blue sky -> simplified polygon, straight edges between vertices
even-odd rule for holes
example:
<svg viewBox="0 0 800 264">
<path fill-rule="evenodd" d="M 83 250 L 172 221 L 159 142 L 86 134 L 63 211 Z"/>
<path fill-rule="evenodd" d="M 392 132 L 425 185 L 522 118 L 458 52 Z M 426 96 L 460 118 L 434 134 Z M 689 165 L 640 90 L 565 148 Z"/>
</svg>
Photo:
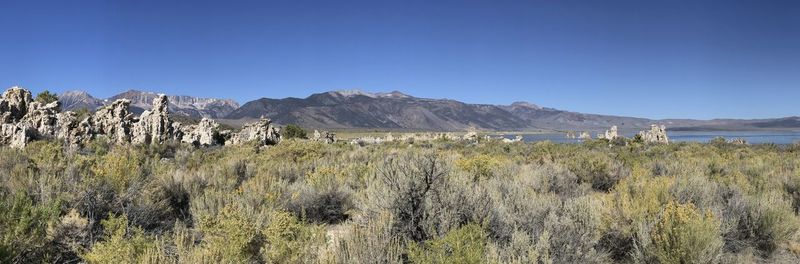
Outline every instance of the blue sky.
<svg viewBox="0 0 800 264">
<path fill-rule="evenodd" d="M 508 104 L 520 100 L 571 111 L 656 118 L 758 118 L 800 115 L 800 1 L 332 1 L 25 1 L 5 0 L 0 3 L 0 86 L 19 85 L 37 91 L 47 89 L 57 92 L 79 88 L 102 98 L 130 89 L 199 96 L 231 98 L 243 103 L 258 98 L 304 97 L 315 92 L 357 88 L 372 92 L 398 90 L 420 97 L 447 98 L 474 103 Z"/>
</svg>

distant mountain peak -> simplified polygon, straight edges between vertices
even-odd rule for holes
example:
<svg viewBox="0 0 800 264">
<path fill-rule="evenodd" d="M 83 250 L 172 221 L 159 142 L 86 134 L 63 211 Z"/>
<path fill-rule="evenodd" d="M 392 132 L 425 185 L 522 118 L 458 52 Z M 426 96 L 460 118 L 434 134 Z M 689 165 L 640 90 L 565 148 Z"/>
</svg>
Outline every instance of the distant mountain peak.
<svg viewBox="0 0 800 264">
<path fill-rule="evenodd" d="M 542 107 L 528 102 L 522 101 L 516 101 L 518 102 L 514 102 L 510 105 L 513 107 L 523 107 L 535 109 L 542 109 Z"/>
<path fill-rule="evenodd" d="M 63 109 L 72 110 L 84 109 L 93 110 L 103 105 L 103 100 L 96 98 L 92 96 L 87 92 L 82 90 L 69 90 L 71 91 L 66 91 L 58 95 L 60 101 Z"/>
<path fill-rule="evenodd" d="M 135 89 L 131 89 L 106 99 L 99 99 L 92 96 L 85 91 L 77 90 L 67 91 L 59 95 L 59 100 L 62 104 L 62 108 L 66 110 L 71 110 L 86 109 L 93 110 L 108 103 L 117 99 L 126 99 L 131 101 L 131 111 L 135 113 L 140 113 L 145 110 L 151 108 L 153 99 L 163 94 Z M 169 95 L 169 110 L 173 113 L 186 116 L 200 118 L 200 117 L 221 118 L 232 112 L 239 107 L 238 103 L 229 99 L 204 98 L 180 95 Z"/>
</svg>

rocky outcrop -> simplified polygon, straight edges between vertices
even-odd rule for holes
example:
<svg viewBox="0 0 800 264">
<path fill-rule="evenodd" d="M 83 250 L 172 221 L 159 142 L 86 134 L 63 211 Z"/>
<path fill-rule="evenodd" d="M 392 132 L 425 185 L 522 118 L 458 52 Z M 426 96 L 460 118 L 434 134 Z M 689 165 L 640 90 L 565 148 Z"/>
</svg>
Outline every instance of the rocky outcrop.
<svg viewBox="0 0 800 264">
<path fill-rule="evenodd" d="M 153 100 L 153 109 L 144 111 L 140 117 L 138 122 L 134 124 L 133 131 L 132 142 L 135 144 L 143 144 L 160 143 L 172 138 L 173 128 L 168 117 L 168 100 L 166 95 L 160 95 Z"/>
<path fill-rule="evenodd" d="M 0 127 L 0 145 L 8 145 L 15 148 L 21 148 L 25 146 L 31 139 L 29 136 L 30 130 L 28 127 L 22 126 L 15 124 L 2 124 Z"/>
<path fill-rule="evenodd" d="M 587 140 L 592 139 L 592 138 L 589 132 L 585 131 L 581 133 L 578 138 L 582 140 Z"/>
<path fill-rule="evenodd" d="M 40 138 L 50 138 L 55 136 L 58 129 L 57 119 L 57 115 L 60 111 L 60 104 L 57 100 L 48 104 L 42 104 L 38 102 L 33 102 L 29 104 L 28 111 L 22 118 L 21 123 L 33 129 L 33 137 Z"/>
<path fill-rule="evenodd" d="M 280 137 L 279 129 L 271 125 L 271 120 L 263 117 L 260 120 L 254 123 L 250 123 L 243 125 L 241 131 L 232 135 L 226 144 L 240 144 L 245 142 L 254 141 L 261 145 L 271 145 L 279 143 Z"/>
<path fill-rule="evenodd" d="M 28 111 L 29 105 L 33 102 L 32 95 L 29 91 L 15 86 L 9 89 L 2 94 L 2 98 L 0 98 L 0 123 L 15 123 L 21 120 Z"/>
<path fill-rule="evenodd" d="M 0 144 L 22 149 L 29 141 L 52 138 L 61 140 L 71 147 L 83 147 L 95 138 L 104 138 L 113 144 L 159 144 L 169 141 L 184 142 L 199 146 L 208 146 L 228 144 L 239 144 L 250 141 L 255 141 L 262 145 L 271 145 L 280 142 L 279 128 L 272 125 L 270 120 L 265 118 L 257 122 L 245 125 L 238 134 L 226 130 L 220 131 L 217 121 L 204 118 L 197 124 L 185 126 L 177 122 L 172 122 L 168 116 L 169 98 L 163 94 L 153 98 L 153 108 L 144 112 L 137 118 L 130 110 L 130 101 L 126 99 L 119 99 L 110 104 L 100 108 L 93 114 L 80 120 L 77 113 L 69 111 L 61 112 L 59 101 L 46 104 L 34 102 L 29 91 L 18 87 L 13 87 L 3 93 L 0 99 Z"/>
<path fill-rule="evenodd" d="M 610 130 L 606 130 L 604 134 L 598 134 L 598 138 L 601 139 L 613 140 L 619 137 L 618 132 L 617 126 L 615 125 L 611 127 Z"/>
<path fill-rule="evenodd" d="M 315 130 L 312 139 L 313 141 L 317 141 L 327 143 L 332 143 L 336 142 L 336 135 L 337 134 L 326 131 L 321 131 Z M 388 135 L 391 136 L 391 134 Z"/>
<path fill-rule="evenodd" d="M 733 139 L 730 139 L 732 140 L 728 141 L 730 144 L 737 145 L 748 145 L 748 143 L 745 139 L 741 138 L 737 138 Z"/>
<path fill-rule="evenodd" d="M 78 120 L 78 115 L 74 112 L 69 111 L 67 112 L 59 113 L 57 116 L 57 125 L 58 129 L 56 132 L 56 138 L 64 140 L 67 145 L 75 147 L 83 146 L 87 144 L 92 140 L 94 135 L 88 118 L 83 120 Z"/>
<path fill-rule="evenodd" d="M 197 146 L 212 146 L 224 143 L 221 139 L 219 132 L 219 123 L 211 119 L 203 118 L 198 124 L 189 126 L 184 129 L 180 129 L 183 131 L 182 142 L 191 144 Z"/>
<path fill-rule="evenodd" d="M 88 122 L 92 127 L 91 131 L 97 136 L 104 136 L 110 143 L 119 144 L 130 142 L 132 134 L 132 128 L 135 121 L 134 116 L 129 110 L 130 101 L 125 99 L 120 99 L 107 106 L 100 108 L 88 120 Z"/>
<path fill-rule="evenodd" d="M 669 144 L 669 140 L 666 131 L 666 127 L 663 125 L 659 126 L 652 123 L 650 130 L 644 131 L 640 131 L 638 135 L 639 135 L 642 140 L 647 143 Z"/>
<path fill-rule="evenodd" d="M 461 138 L 464 140 L 473 141 L 477 141 L 478 139 L 478 133 L 475 131 L 469 131 Z"/>
</svg>

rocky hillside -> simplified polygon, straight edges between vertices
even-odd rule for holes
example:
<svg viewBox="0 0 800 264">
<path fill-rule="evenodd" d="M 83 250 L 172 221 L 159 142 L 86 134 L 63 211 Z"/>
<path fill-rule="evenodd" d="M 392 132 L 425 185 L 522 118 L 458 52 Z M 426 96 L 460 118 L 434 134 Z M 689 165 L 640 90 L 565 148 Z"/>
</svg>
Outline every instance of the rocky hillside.
<svg viewBox="0 0 800 264">
<path fill-rule="evenodd" d="M 527 122 L 498 106 L 477 104 L 468 104 L 452 100 L 416 98 L 399 92 L 383 93 L 369 93 L 358 91 L 335 91 L 310 95 L 304 99 L 296 98 L 274 99 L 264 98 L 249 102 L 227 116 L 228 119 L 248 119 L 268 116 L 278 123 L 286 124 L 292 123 L 307 127 L 324 128 L 375 128 L 398 129 L 448 130 L 462 130 L 472 127 L 497 130 L 518 130 L 528 128 Z"/>
<path fill-rule="evenodd" d="M 527 102 L 518 102 L 508 105 L 469 104 L 447 99 L 431 99 L 414 97 L 399 92 L 383 93 L 369 93 L 356 90 L 349 90 L 314 94 L 304 99 L 296 98 L 274 99 L 264 98 L 246 103 L 225 118 L 232 119 L 249 119 L 267 116 L 279 123 L 292 123 L 315 128 L 369 128 L 439 130 L 463 130 L 472 127 L 485 130 L 553 130 L 557 131 L 583 129 L 595 130 L 606 129 L 612 125 L 617 125 L 622 129 L 637 129 L 650 127 L 652 120 L 637 118 L 585 114 L 541 107 Z"/>
<path fill-rule="evenodd" d="M 572 130 L 602 131 L 614 125 L 623 131 L 636 131 L 650 128 L 650 124 L 664 124 L 672 130 L 789 130 L 800 129 L 800 118 L 795 117 L 752 120 L 725 119 L 705 120 L 676 119 L 656 120 L 641 118 L 580 113 L 544 107 L 525 102 L 518 102 L 508 105 L 469 104 L 447 99 L 432 99 L 415 97 L 398 92 L 382 93 L 370 93 L 357 90 L 347 90 L 314 94 L 305 98 L 292 98 L 276 99 L 264 98 L 248 102 L 225 117 L 230 120 L 255 119 L 265 115 L 282 124 L 298 124 L 305 127 L 318 128 L 402 129 L 444 131 L 464 130 L 472 127 L 484 130 L 506 131 L 525 130 L 561 131 Z"/>
<path fill-rule="evenodd" d="M 62 109 L 73 111 L 76 111 L 81 109 L 85 109 L 93 111 L 99 107 L 104 105 L 104 100 L 99 99 L 92 96 L 84 91 L 75 90 L 71 91 L 68 91 L 58 95 L 61 105 Z"/>
<path fill-rule="evenodd" d="M 314 94 L 305 98 L 291 98 L 277 99 L 263 98 L 246 103 L 240 107 L 235 101 L 230 100 L 181 96 L 169 96 L 169 111 L 175 115 L 197 120 L 202 117 L 221 119 L 230 124 L 238 124 L 265 116 L 280 124 L 297 124 L 307 128 L 330 129 L 371 129 L 449 131 L 461 131 L 471 128 L 499 131 L 543 130 L 548 131 L 603 131 L 613 125 L 624 131 L 636 131 L 649 128 L 652 123 L 665 124 L 671 130 L 800 130 L 800 117 L 749 120 L 729 119 L 701 120 L 679 119 L 654 120 L 642 118 L 579 113 L 544 107 L 525 102 L 518 102 L 508 105 L 470 104 L 448 99 L 434 99 L 414 97 L 397 91 L 385 93 L 370 93 L 357 90 L 345 90 Z M 150 107 L 150 102 L 157 97 L 156 93 L 132 90 L 101 100 L 81 91 L 72 91 L 61 94 L 59 99 L 64 110 L 76 110 L 84 108 L 93 110 L 117 99 L 127 99 L 131 101 L 130 108 L 133 113 L 139 114 Z"/>
</svg>

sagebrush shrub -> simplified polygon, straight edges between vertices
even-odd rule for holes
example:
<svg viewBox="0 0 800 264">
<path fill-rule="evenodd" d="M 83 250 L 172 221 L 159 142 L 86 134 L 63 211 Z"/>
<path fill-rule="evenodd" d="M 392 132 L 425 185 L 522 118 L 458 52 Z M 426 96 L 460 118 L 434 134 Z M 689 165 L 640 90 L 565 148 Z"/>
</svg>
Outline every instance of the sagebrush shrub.
<svg viewBox="0 0 800 264">
<path fill-rule="evenodd" d="M 408 256 L 411 263 L 439 263 L 443 264 L 450 263 L 455 263 L 476 264 L 485 262 L 484 258 L 487 242 L 486 234 L 480 226 L 475 224 L 469 224 L 451 231 L 441 238 L 429 240 L 420 244 L 410 243 Z"/>
<path fill-rule="evenodd" d="M 692 203 L 682 204 L 676 202 L 670 202 L 665 207 L 658 221 L 653 228 L 650 234 L 652 242 L 650 252 L 661 263 L 713 263 L 719 259 L 723 242 L 720 233 L 720 222 L 709 212 L 703 213 L 696 209 Z"/>
</svg>

